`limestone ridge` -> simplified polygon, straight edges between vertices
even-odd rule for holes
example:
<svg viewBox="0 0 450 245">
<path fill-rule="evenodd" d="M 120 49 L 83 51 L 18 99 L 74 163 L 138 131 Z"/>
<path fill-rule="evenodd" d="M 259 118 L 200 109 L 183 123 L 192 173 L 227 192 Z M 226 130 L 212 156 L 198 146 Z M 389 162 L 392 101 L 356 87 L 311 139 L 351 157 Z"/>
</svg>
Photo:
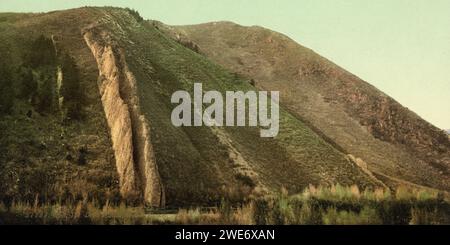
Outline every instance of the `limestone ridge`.
<svg viewBox="0 0 450 245">
<path fill-rule="evenodd" d="M 139 99 L 137 95 L 136 80 L 131 71 L 129 70 L 122 50 L 114 45 L 109 36 L 105 31 L 98 34 L 92 30 L 86 30 L 83 35 L 85 41 L 95 58 L 98 66 L 99 74 L 99 87 L 101 98 L 112 140 L 117 170 L 119 174 L 120 188 L 121 194 L 127 199 L 143 198 L 146 204 L 155 207 L 163 207 L 165 204 L 165 198 L 164 189 L 160 178 L 152 145 L 150 139 L 150 127 L 148 122 L 140 110 Z"/>
</svg>

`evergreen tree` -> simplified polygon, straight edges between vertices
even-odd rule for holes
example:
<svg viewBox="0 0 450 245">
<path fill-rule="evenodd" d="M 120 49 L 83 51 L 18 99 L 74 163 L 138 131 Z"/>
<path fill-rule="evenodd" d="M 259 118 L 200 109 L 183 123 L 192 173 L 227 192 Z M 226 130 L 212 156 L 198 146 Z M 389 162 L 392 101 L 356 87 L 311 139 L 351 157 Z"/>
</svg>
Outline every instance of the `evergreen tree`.
<svg viewBox="0 0 450 245">
<path fill-rule="evenodd" d="M 131 15 L 135 18 L 137 22 L 141 22 L 144 21 L 143 17 L 140 15 L 138 11 L 133 9 L 127 8 L 126 7 L 126 12 L 127 10 L 130 14 Z"/>
<path fill-rule="evenodd" d="M 9 61 L 7 54 L 4 52 L 0 52 L 2 57 L 0 60 L 0 114 L 10 113 L 13 105 L 14 103 L 14 91 L 12 81 L 12 76 L 11 72 L 10 67 L 7 62 Z"/>
<path fill-rule="evenodd" d="M 51 39 L 41 35 L 37 39 L 33 41 L 30 52 L 27 55 L 25 59 L 26 61 L 26 65 L 34 69 L 43 66 L 54 66 L 56 63 L 56 51 L 54 47 L 53 43 Z"/>
<path fill-rule="evenodd" d="M 82 94 L 80 84 L 80 79 L 79 70 L 76 64 L 74 59 L 66 53 L 61 58 L 63 78 L 60 94 L 64 99 L 64 103 L 63 104 L 67 111 L 66 117 L 70 119 L 81 119 L 81 110 Z"/>
<path fill-rule="evenodd" d="M 14 90 L 12 84 L 12 77 L 10 71 L 2 65 L 0 65 L 0 114 L 9 113 L 11 112 L 11 109 L 13 105 L 14 99 Z"/>
<path fill-rule="evenodd" d="M 33 98 L 37 91 L 38 87 L 37 81 L 35 79 L 33 75 L 32 69 L 23 67 L 22 66 L 19 70 L 19 77 L 21 84 L 21 86 L 20 97 L 28 101 L 33 101 Z"/>
<path fill-rule="evenodd" d="M 41 74 L 40 78 L 40 82 L 38 90 L 37 108 L 40 113 L 46 112 L 49 113 L 54 112 L 55 108 L 56 97 L 55 95 L 56 87 L 55 80 L 53 76 L 48 76 L 44 74 Z"/>
<path fill-rule="evenodd" d="M 56 92 L 56 74 L 57 60 L 55 48 L 51 39 L 41 35 L 31 43 L 31 48 L 25 56 L 24 59 L 24 71 L 20 79 L 22 83 L 22 89 L 21 94 L 26 99 L 30 99 L 35 109 L 41 113 L 50 113 L 55 111 L 57 99 Z M 37 74 L 35 77 L 33 72 Z"/>
</svg>

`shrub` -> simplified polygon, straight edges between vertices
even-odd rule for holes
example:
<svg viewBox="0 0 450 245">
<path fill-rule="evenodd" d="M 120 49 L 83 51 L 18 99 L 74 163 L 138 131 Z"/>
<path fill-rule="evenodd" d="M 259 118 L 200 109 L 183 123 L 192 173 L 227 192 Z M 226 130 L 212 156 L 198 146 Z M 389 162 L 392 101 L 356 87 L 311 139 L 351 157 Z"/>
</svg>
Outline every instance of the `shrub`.
<svg viewBox="0 0 450 245">
<path fill-rule="evenodd" d="M 327 225 L 356 225 L 356 224 L 360 225 L 381 224 L 381 219 L 377 215 L 376 210 L 366 207 L 363 208 L 360 213 L 344 210 L 339 212 L 336 208 L 332 207 L 333 208 L 328 208 L 323 217 L 323 223 Z"/>
<path fill-rule="evenodd" d="M 257 225 L 264 225 L 269 223 L 268 221 L 269 213 L 270 215 L 269 203 L 267 199 L 263 198 L 260 198 L 253 201 L 254 209 L 254 220 Z"/>
<path fill-rule="evenodd" d="M 412 208 L 411 211 L 411 219 L 409 223 L 411 225 L 436 225 L 443 224 L 442 221 L 442 214 L 435 208 L 432 210 L 423 209 L 417 208 Z"/>
<path fill-rule="evenodd" d="M 255 224 L 254 217 L 254 204 L 252 203 L 244 205 L 243 206 L 239 208 L 234 212 L 233 217 L 231 224 L 240 225 L 253 225 Z"/>
<path fill-rule="evenodd" d="M 295 222 L 294 213 L 292 207 L 289 202 L 289 197 L 287 191 L 283 188 L 280 193 L 273 201 L 272 207 L 271 210 L 272 210 L 271 221 L 272 224 L 280 225 L 285 224 L 291 224 Z"/>
<path fill-rule="evenodd" d="M 126 9 L 126 10 L 129 14 L 135 18 L 137 22 L 141 22 L 144 21 L 143 17 L 140 15 L 138 11 L 133 9 L 127 8 Z"/>
<path fill-rule="evenodd" d="M 200 220 L 200 213 L 199 209 L 195 209 L 193 210 L 189 209 L 189 210 L 184 209 L 180 209 L 177 214 L 175 220 L 176 223 L 181 224 L 198 224 Z"/>
</svg>

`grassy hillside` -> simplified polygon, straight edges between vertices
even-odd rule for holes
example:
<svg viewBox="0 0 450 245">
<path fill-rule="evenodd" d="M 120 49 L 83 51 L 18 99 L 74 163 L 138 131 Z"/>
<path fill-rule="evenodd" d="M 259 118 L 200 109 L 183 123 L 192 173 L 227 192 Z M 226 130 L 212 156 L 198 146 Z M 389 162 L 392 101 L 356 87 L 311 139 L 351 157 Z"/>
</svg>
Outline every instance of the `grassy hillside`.
<svg viewBox="0 0 450 245">
<path fill-rule="evenodd" d="M 283 186 L 294 192 L 301 190 L 310 183 L 319 184 L 340 182 L 346 184 L 357 183 L 364 186 L 373 184 L 372 180 L 361 171 L 341 153 L 335 149 L 300 121 L 283 109 L 281 116 L 280 134 L 274 139 L 259 138 L 259 128 L 241 127 L 237 128 L 227 127 L 214 129 L 206 127 L 174 128 L 168 118 L 173 107 L 169 102 L 170 95 L 175 91 L 181 89 L 192 91 L 194 82 L 202 82 L 205 90 L 217 90 L 223 92 L 227 90 L 241 90 L 246 91 L 255 89 L 248 81 L 235 75 L 200 55 L 167 37 L 155 27 L 146 23 L 138 25 L 133 18 L 123 14 L 123 9 L 110 12 L 114 24 L 109 22 L 96 28 L 103 29 L 111 28 L 110 33 L 118 33 L 113 27 L 119 27 L 125 34 L 116 39 L 120 47 L 124 48 L 131 71 L 137 78 L 141 100 L 142 110 L 150 121 L 153 143 L 161 175 L 166 187 L 168 201 L 175 200 L 182 201 L 187 194 L 191 199 L 198 198 L 198 201 L 205 201 L 205 194 L 218 201 L 223 193 L 217 190 L 225 189 L 224 192 L 246 192 L 241 187 L 259 187 L 273 191 Z M 238 163 L 237 157 L 230 153 L 232 148 L 244 161 Z M 246 176 L 250 177 L 251 183 L 245 182 Z"/>
<path fill-rule="evenodd" d="M 38 14 L 0 14 L 0 167 L 0 223 L 65 224 L 321 224 L 449 224 L 447 192 L 450 184 L 448 172 L 448 137 L 444 139 L 441 132 L 409 111 L 375 88 L 286 37 L 259 27 L 246 28 L 230 23 L 214 23 L 196 26 L 170 27 L 155 21 L 144 21 L 135 10 L 110 8 L 84 8 Z M 171 94 L 178 90 L 193 91 L 194 82 L 202 82 L 204 90 L 235 91 L 280 90 L 280 133 L 275 138 L 261 138 L 259 127 L 174 127 L 169 118 L 175 105 L 170 103 Z M 167 208 L 158 214 L 155 208 Z"/>
<path fill-rule="evenodd" d="M 259 138 L 259 128 L 249 127 L 174 127 L 169 120 L 173 106 L 170 102 L 170 96 L 174 91 L 182 89 L 192 91 L 194 82 L 202 82 L 204 90 L 217 90 L 223 92 L 229 90 L 257 90 L 246 78 L 237 75 L 207 59 L 192 48 L 175 41 L 150 22 L 143 21 L 129 10 L 114 8 L 83 8 L 42 14 L 0 14 L 1 56 L 8 55 L 14 90 L 29 83 L 19 78 L 18 70 L 27 68 L 26 61 L 27 53 L 40 52 L 32 49 L 33 41 L 42 36 L 54 44 L 56 59 L 47 69 L 30 68 L 38 81 L 37 91 L 54 91 L 48 96 L 57 96 L 50 110 L 40 111 L 32 101 L 19 97 L 20 91 L 12 93 L 14 100 L 11 110 L 2 114 L 0 120 L 2 127 L 0 166 L 2 199 L 11 201 L 12 199 L 33 202 L 36 196 L 43 201 L 89 198 L 93 199 L 117 201 L 119 182 L 115 168 L 114 148 L 111 142 L 111 132 L 106 119 L 100 93 L 102 82 L 98 77 L 99 69 L 93 54 L 82 37 L 86 32 L 94 33 L 96 43 L 111 47 L 114 55 L 124 54 L 123 60 L 136 80 L 140 110 L 150 125 L 150 141 L 164 188 L 165 196 L 168 206 L 215 205 L 224 197 L 232 201 L 241 201 L 251 197 L 279 191 L 282 186 L 293 193 L 298 192 L 310 184 L 327 185 L 338 183 L 363 187 L 380 186 L 379 182 L 359 167 L 347 156 L 310 128 L 309 124 L 290 113 L 287 107 L 281 106 L 280 134 L 274 138 Z M 58 80 L 58 72 L 62 64 L 62 53 L 66 53 L 73 57 L 79 72 L 81 117 L 77 119 L 67 117 L 65 102 L 59 102 L 58 81 L 65 84 L 63 71 L 62 82 Z M 45 83 L 41 80 L 37 73 L 47 78 Z M 52 90 L 44 90 L 46 83 Z"/>
<path fill-rule="evenodd" d="M 84 18 L 81 12 L 69 14 L 60 13 L 46 14 L 0 14 L 0 31 L 2 64 L 8 64 L 8 72 L 11 76 L 10 83 L 11 91 L 0 96 L 9 96 L 7 100 L 12 101 L 10 111 L 0 114 L 0 180 L 0 198 L 8 203 L 14 200 L 32 201 L 36 199 L 52 201 L 82 199 L 86 196 L 104 201 L 108 199 L 118 201 L 120 197 L 117 190 L 118 184 L 109 136 L 95 82 L 97 78 L 95 67 L 86 66 L 85 55 L 91 59 L 91 54 L 85 51 L 83 43 L 73 37 L 79 37 L 79 31 L 73 32 Z M 63 65 L 58 54 L 58 60 L 44 66 L 38 65 L 31 68 L 27 61 L 30 54 L 40 54 L 45 51 L 34 49 L 33 45 L 42 35 L 50 41 L 53 34 L 62 40 L 55 42 L 54 47 L 57 52 L 66 52 L 75 57 L 81 73 L 79 78 L 83 95 L 82 106 L 82 119 L 72 120 L 63 115 L 66 104 L 59 108 L 55 92 L 57 85 L 57 70 Z M 31 72 L 32 76 L 28 78 L 22 74 L 23 69 Z M 27 96 L 22 95 L 26 88 L 30 90 Z M 46 99 L 49 103 L 38 103 Z"/>
<path fill-rule="evenodd" d="M 247 27 L 228 22 L 218 22 L 188 26 L 167 26 L 157 22 L 152 22 L 176 41 L 195 47 L 202 54 L 236 73 L 253 80 L 257 88 L 271 90 L 279 90 L 283 104 L 290 113 L 306 124 L 336 148 L 354 156 L 367 164 L 369 170 L 378 178 L 393 187 L 403 185 L 407 182 L 449 191 L 450 163 L 450 142 L 443 132 L 404 107 L 382 92 L 310 50 L 298 44 L 286 36 L 257 26 Z"/>
</svg>

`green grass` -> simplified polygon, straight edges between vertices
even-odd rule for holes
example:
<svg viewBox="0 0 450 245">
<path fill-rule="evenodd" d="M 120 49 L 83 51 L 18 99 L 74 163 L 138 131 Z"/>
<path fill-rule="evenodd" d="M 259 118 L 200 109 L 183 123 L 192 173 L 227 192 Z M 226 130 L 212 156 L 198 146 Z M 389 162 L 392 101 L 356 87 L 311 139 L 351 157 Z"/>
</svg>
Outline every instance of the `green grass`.
<svg viewBox="0 0 450 245">
<path fill-rule="evenodd" d="M 434 225 L 450 223 L 450 203 L 432 191 L 403 189 L 403 194 L 396 193 L 390 194 L 390 190 L 365 190 L 361 192 L 354 186 L 348 187 L 338 185 L 329 187 L 309 187 L 300 194 L 294 195 L 289 195 L 286 190 L 281 190 L 279 195 L 253 199 L 245 203 L 235 205 L 224 199 L 218 207 L 205 209 L 200 207 L 181 209 L 177 211 L 162 212 L 165 210 L 149 210 L 142 206 L 128 206 L 123 203 L 114 205 L 107 202 L 102 205 L 95 201 L 81 201 L 63 204 L 59 203 L 39 203 L 37 198 L 34 203 L 13 202 L 8 208 L 5 204 L 0 204 L 0 223 L 7 224 L 94 224 L 98 225 L 107 224 L 113 225 L 118 224 L 241 224 L 245 225 L 260 224 L 273 224 L 286 225 L 295 224 L 330 225 L 366 225 L 395 224 L 412 225 L 419 224 Z"/>
</svg>

